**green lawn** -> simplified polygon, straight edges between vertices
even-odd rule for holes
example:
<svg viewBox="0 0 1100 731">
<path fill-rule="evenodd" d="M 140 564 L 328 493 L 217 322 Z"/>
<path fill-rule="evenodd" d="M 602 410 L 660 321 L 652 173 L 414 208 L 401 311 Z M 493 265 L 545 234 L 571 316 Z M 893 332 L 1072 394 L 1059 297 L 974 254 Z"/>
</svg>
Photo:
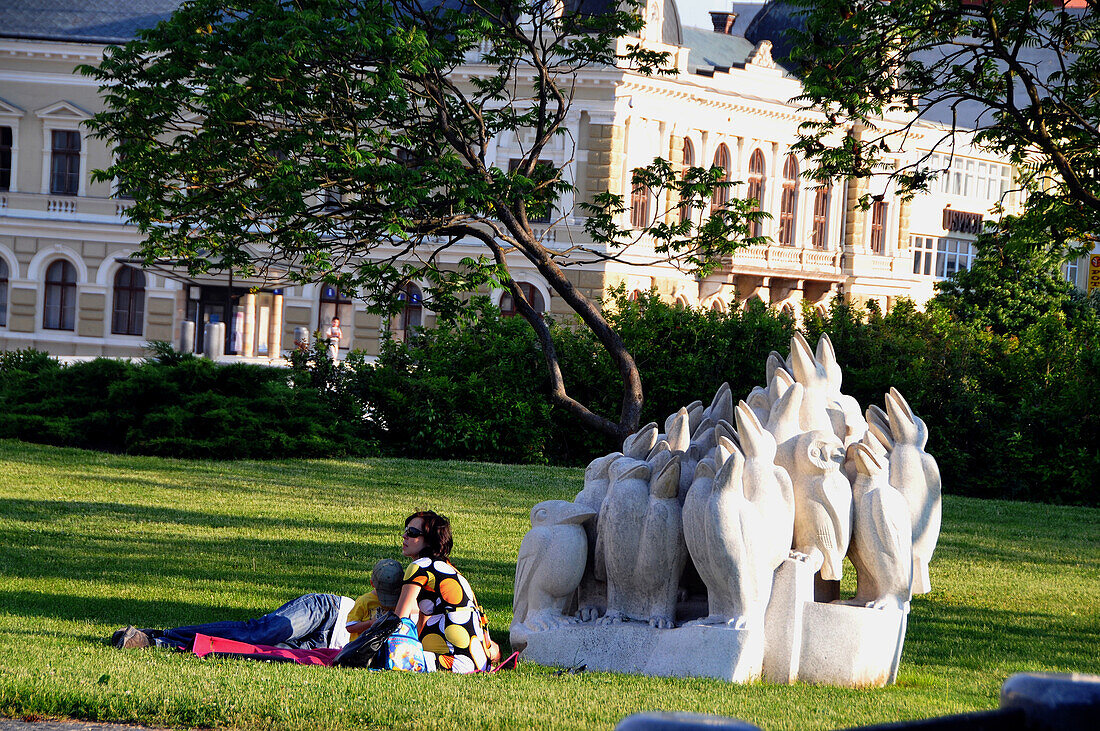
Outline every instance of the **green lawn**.
<svg viewBox="0 0 1100 731">
<path fill-rule="evenodd" d="M 125 457 L 0 441 L 0 717 L 67 717 L 158 725 L 267 729 L 404 728 L 608 728 L 633 711 L 656 709 L 718 713 L 742 718 L 768 729 L 824 729 L 995 708 L 1001 682 L 1018 671 L 1100 671 L 1100 510 L 946 497 L 944 527 L 932 569 L 935 591 L 914 601 L 898 684 L 877 690 L 659 679 L 593 673 L 559 677 L 530 664 L 513 673 L 487 676 L 407 675 L 198 658 L 164 651 L 115 651 L 105 641 L 112 631 L 128 623 L 155 627 L 258 615 L 303 592 L 318 591 L 355 595 L 367 589 L 370 567 L 379 557 L 398 557 L 400 525 L 408 512 L 429 507 L 450 516 L 456 529 L 455 563 L 470 579 L 488 612 L 494 637 L 506 641 L 514 560 L 531 505 L 546 498 L 571 498 L 583 483 L 581 470 L 398 460 L 251 462 L 219 463 Z"/>
</svg>

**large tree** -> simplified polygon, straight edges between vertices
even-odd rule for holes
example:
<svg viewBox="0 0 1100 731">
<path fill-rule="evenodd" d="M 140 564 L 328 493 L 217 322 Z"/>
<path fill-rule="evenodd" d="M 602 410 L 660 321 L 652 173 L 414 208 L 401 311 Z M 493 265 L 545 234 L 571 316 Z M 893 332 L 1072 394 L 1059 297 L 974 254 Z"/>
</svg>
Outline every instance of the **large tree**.
<svg viewBox="0 0 1100 731">
<path fill-rule="evenodd" d="M 930 180 L 947 171 L 930 166 L 931 153 L 895 170 L 891 158 L 904 145 L 909 130 L 922 119 L 945 124 L 943 135 L 933 139 L 934 152 L 951 155 L 958 131 L 973 128 L 976 143 L 1007 155 L 1019 170 L 1019 185 L 1028 196 L 1024 217 L 1013 226 L 1034 241 L 1044 237 L 1056 249 L 1091 249 L 1100 239 L 1100 32 L 1096 0 L 1077 0 L 1066 7 L 1056 0 L 791 0 L 798 18 L 790 38 L 792 57 L 802 70 L 805 88 L 803 103 L 824 113 L 822 121 L 804 126 L 800 147 L 816 162 L 818 176 L 891 175 L 905 194 L 925 189 Z M 884 116 L 900 121 L 883 125 Z"/>
<path fill-rule="evenodd" d="M 189 0 L 173 16 L 122 47 L 108 48 L 101 66 L 83 69 L 101 82 L 107 108 L 89 124 L 117 148 L 116 163 L 99 176 L 112 177 L 135 199 L 129 214 L 147 236 L 140 254 L 148 261 L 167 258 L 195 273 L 217 268 L 255 277 L 276 268 L 299 282 L 323 280 L 360 294 L 376 312 L 396 311 L 404 282 L 429 281 L 427 305 L 448 315 L 462 310 L 467 292 L 489 285 L 508 287 L 518 309 L 537 333 L 549 368 L 551 400 L 594 428 L 621 437 L 637 429 L 643 396 L 637 365 L 597 306 L 569 282 L 563 267 L 583 260 L 632 259 L 629 249 L 642 233 L 654 243 L 655 257 L 689 269 L 706 270 L 750 236 L 751 205 L 736 199 L 695 227 L 691 217 L 668 216 L 659 208 L 643 231 L 622 228 L 623 196 L 604 194 L 585 204 L 590 247 L 559 249 L 541 239 L 531 221 L 570 214 L 554 206 L 571 184 L 564 172 L 569 161 L 546 162 L 551 144 L 566 134 L 578 80 L 589 69 L 622 69 L 649 74 L 670 73 L 665 55 L 647 50 L 634 38 L 642 28 L 644 1 L 555 3 L 542 0 Z M 623 380 L 622 407 L 616 418 L 597 414 L 569 395 L 546 320 L 531 306 L 508 272 L 516 256 L 529 261 L 607 349 Z M 668 162 L 659 160 L 634 172 L 633 185 L 648 185 L 658 200 L 680 201 L 702 213 L 724 176 L 720 169 L 676 171 Z M 524 151 L 518 160 L 495 165 L 488 154 L 497 137 L 517 133 Z M 485 254 L 463 257 L 456 267 L 451 252 L 474 242 Z"/>
</svg>

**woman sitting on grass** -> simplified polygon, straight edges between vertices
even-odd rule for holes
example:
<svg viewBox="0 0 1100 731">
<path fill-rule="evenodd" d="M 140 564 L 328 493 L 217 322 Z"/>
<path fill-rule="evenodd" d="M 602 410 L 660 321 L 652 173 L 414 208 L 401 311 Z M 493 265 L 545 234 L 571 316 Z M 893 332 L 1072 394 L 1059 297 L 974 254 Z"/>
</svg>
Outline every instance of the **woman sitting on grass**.
<svg viewBox="0 0 1100 731">
<path fill-rule="evenodd" d="M 400 617 L 414 618 L 418 608 L 420 615 L 418 631 L 430 668 L 459 673 L 468 673 L 486 669 L 500 660 L 500 648 L 488 635 L 485 617 L 468 582 L 448 560 L 453 544 L 450 523 L 447 518 L 432 511 L 416 512 L 405 520 L 402 549 L 404 556 L 414 559 L 405 570 L 404 583 L 394 612 Z"/>
</svg>

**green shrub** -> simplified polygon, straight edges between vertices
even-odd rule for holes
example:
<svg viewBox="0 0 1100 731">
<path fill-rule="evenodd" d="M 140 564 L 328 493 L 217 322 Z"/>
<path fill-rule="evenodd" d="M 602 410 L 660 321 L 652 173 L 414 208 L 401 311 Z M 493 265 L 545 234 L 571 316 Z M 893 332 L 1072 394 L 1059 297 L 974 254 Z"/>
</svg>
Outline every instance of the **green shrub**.
<svg viewBox="0 0 1100 731">
<path fill-rule="evenodd" d="M 570 412 L 549 406 L 547 369 L 533 331 L 523 319 L 501 317 L 499 311 L 482 301 L 473 320 L 445 323 L 417 334 L 409 343 L 385 341 L 378 363 L 355 368 L 353 393 L 368 406 L 377 439 L 387 453 L 416 457 L 471 459 L 508 462 L 582 464 L 596 456 L 620 448 L 616 441 L 586 429 Z M 640 366 L 646 398 L 642 419 L 662 422 L 669 414 L 696 399 L 709 399 L 724 380 L 746 393 L 764 378 L 764 361 L 769 350 L 786 346 L 794 327 L 791 319 L 761 306 L 727 314 L 666 305 L 654 292 L 630 301 L 621 287 L 604 302 L 610 324 L 619 332 Z M 623 393 L 619 374 L 591 332 L 580 325 L 550 325 L 569 393 L 598 413 L 617 419 Z"/>
<path fill-rule="evenodd" d="M 888 387 L 895 386 L 930 427 L 928 449 L 940 466 L 945 492 L 971 496 L 1092 505 L 1100 504 L 1100 422 L 1090 394 L 1100 366 L 1100 330 L 1096 316 L 1069 320 L 1057 311 L 1043 315 L 1016 335 L 998 335 L 985 322 L 963 323 L 934 303 L 924 314 L 903 301 L 887 315 L 841 304 L 833 305 L 828 317 L 807 319 L 807 334 L 814 340 L 823 330 L 830 333 L 844 371 L 844 390 L 865 405 L 880 404 Z"/>
<path fill-rule="evenodd" d="M 373 433 L 386 453 L 414 457 L 447 458 L 503 462 L 542 463 L 548 461 L 553 426 L 546 396 L 546 370 L 532 330 L 522 318 L 505 318 L 485 301 L 476 304 L 478 316 L 472 320 L 443 323 L 437 328 L 415 334 L 409 343 L 385 339 L 377 364 L 369 365 L 361 361 L 348 364 L 346 385 L 333 386 L 334 392 L 345 388 L 368 407 Z"/>
<path fill-rule="evenodd" d="M 255 458 L 363 454 L 371 452 L 361 425 L 336 419 L 317 389 L 291 387 L 284 369 L 239 364 L 224 366 L 193 357 L 161 357 L 142 363 L 100 359 L 63 366 L 45 354 L 23 351 L 0 356 L 0 437 L 117 452 L 191 458 Z"/>
</svg>

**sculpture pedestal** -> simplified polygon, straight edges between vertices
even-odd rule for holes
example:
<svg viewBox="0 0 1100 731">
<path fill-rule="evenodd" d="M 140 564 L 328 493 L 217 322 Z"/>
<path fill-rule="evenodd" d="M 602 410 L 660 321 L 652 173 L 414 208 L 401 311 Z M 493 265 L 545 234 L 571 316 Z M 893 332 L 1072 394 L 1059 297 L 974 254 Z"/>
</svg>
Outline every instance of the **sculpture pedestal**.
<svg viewBox="0 0 1100 731">
<path fill-rule="evenodd" d="M 691 626 L 672 629 L 655 629 L 638 621 L 612 625 L 599 625 L 590 622 L 529 634 L 527 646 L 521 655 L 524 660 L 541 664 L 567 667 L 585 664 L 591 670 L 607 671 L 668 677 L 707 677 L 742 683 L 760 679 L 763 665 L 763 637 L 761 633 L 735 629 L 725 626 Z"/>
<path fill-rule="evenodd" d="M 776 571 L 773 593 L 765 619 L 767 646 L 764 664 L 764 679 L 778 683 L 802 682 L 850 687 L 880 687 L 895 681 L 907 624 L 907 611 L 870 609 L 864 607 L 814 602 L 814 569 L 804 562 L 788 559 Z"/>
</svg>

